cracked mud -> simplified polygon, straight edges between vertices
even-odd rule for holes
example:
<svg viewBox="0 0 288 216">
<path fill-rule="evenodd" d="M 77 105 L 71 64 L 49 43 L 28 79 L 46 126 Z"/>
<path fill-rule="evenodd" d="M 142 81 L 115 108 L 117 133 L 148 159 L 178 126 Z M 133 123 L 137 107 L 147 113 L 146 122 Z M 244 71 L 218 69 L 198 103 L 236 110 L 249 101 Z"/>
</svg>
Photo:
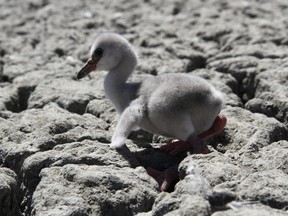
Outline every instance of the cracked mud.
<svg viewBox="0 0 288 216">
<path fill-rule="evenodd" d="M 288 23 L 288 2 L 284 0 L 268 1 L 189 0 L 97 1 L 88 0 L 79 1 L 33 0 L 18 1 L 14 0 L 0 0 L 1 7 L 0 22 L 0 215 L 82 215 L 136 215 L 140 216 L 155 215 L 230 215 L 287 215 L 288 205 Z M 136 47 L 139 57 L 139 64 L 131 79 L 138 80 L 159 74 L 173 72 L 193 73 L 205 78 L 223 92 L 225 101 L 222 113 L 228 117 L 228 124 L 222 133 L 208 140 L 212 153 L 205 155 L 184 155 L 176 159 L 158 150 L 159 144 L 168 141 L 164 138 L 146 133 L 133 134 L 126 144 L 130 150 L 124 149 L 120 152 L 109 149 L 110 139 L 117 120 L 116 112 L 103 93 L 103 80 L 106 72 L 92 73 L 91 79 L 75 80 L 76 74 L 88 57 L 89 48 L 96 35 L 104 31 L 116 32 L 123 35 Z M 180 180 L 170 192 L 159 192 L 157 182 L 147 174 L 144 168 L 148 166 L 161 170 L 180 162 Z"/>
</svg>

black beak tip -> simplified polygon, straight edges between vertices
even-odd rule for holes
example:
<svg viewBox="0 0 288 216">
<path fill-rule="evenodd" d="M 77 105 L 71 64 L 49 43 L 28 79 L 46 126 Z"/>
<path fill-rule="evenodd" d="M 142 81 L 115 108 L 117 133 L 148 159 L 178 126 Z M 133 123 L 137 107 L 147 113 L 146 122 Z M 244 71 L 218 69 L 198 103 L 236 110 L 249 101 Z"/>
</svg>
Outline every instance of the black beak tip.
<svg viewBox="0 0 288 216">
<path fill-rule="evenodd" d="M 79 80 L 83 78 L 84 77 L 86 76 L 82 73 L 80 72 L 79 71 L 76 77 L 78 81 Z"/>
</svg>

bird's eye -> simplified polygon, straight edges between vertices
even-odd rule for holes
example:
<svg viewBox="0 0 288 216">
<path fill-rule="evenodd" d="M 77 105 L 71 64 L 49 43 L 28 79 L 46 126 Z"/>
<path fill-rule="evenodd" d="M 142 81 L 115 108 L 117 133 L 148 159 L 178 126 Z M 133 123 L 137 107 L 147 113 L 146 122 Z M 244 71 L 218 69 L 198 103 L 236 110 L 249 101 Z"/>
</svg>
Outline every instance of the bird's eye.
<svg viewBox="0 0 288 216">
<path fill-rule="evenodd" d="M 98 56 L 102 56 L 104 51 L 103 50 L 102 48 L 97 48 L 94 52 L 95 55 Z"/>
</svg>

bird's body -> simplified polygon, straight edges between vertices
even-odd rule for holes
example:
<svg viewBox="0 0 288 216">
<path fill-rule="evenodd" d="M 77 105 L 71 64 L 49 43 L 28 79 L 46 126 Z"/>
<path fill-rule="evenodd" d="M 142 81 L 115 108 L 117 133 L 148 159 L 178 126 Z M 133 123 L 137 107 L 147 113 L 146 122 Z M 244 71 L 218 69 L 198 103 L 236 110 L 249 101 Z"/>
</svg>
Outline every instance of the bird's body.
<svg viewBox="0 0 288 216">
<path fill-rule="evenodd" d="M 137 123 L 137 126 L 147 131 L 169 137 L 177 138 L 183 140 L 187 140 L 192 133 L 199 134 L 209 129 L 220 111 L 222 101 L 220 93 L 216 90 L 205 80 L 196 76 L 184 74 L 169 73 L 149 78 L 140 83 L 126 83 L 126 90 L 120 91 L 119 100 L 114 102 L 114 104 L 120 104 L 121 108 L 120 111 L 125 110 L 130 104 L 134 106 L 137 105 L 138 109 L 142 116 Z"/>
<path fill-rule="evenodd" d="M 135 125 L 147 131 L 158 134 L 179 139 L 185 141 L 209 129 L 215 120 L 221 109 L 222 103 L 222 94 L 204 79 L 190 74 L 173 73 L 160 75 L 146 79 L 139 83 L 127 83 L 128 78 L 134 70 L 137 64 L 137 57 L 133 48 L 129 42 L 120 35 L 112 33 L 105 33 L 97 37 L 90 51 L 91 56 L 86 65 L 78 74 L 78 78 L 81 78 L 97 66 L 97 69 L 110 71 L 105 78 L 104 87 L 106 96 L 112 102 L 120 116 L 120 118 L 112 138 L 111 147 L 116 148 L 120 147 L 125 144 L 125 140 Z"/>
</svg>

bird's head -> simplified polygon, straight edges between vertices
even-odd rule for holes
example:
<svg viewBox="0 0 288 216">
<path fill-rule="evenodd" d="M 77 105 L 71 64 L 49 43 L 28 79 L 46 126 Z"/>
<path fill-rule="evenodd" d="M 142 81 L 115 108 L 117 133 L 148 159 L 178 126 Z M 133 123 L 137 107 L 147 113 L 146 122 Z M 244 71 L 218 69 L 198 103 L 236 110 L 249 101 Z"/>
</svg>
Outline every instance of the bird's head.
<svg viewBox="0 0 288 216">
<path fill-rule="evenodd" d="M 77 79 L 81 79 L 87 75 L 91 72 L 97 70 L 104 70 L 109 71 L 117 67 L 122 60 L 127 55 L 132 52 L 134 53 L 133 49 L 129 42 L 124 38 L 118 34 L 114 33 L 101 33 L 95 40 L 90 50 L 90 56 L 83 68 L 79 71 L 77 75 Z"/>
</svg>

